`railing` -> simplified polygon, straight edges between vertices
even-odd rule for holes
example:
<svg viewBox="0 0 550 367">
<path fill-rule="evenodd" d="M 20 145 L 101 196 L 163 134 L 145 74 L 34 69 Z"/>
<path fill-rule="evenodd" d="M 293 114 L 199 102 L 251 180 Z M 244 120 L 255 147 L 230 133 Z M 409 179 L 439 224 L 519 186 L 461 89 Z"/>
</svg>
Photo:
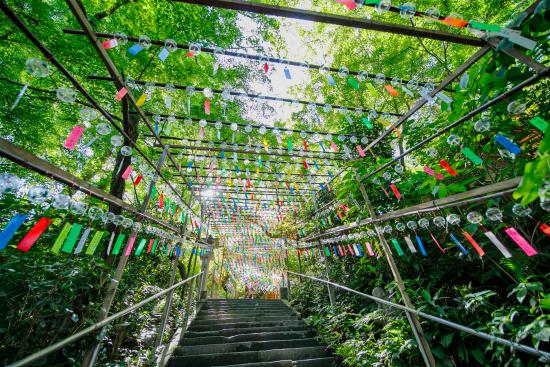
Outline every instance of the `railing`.
<svg viewBox="0 0 550 367">
<path fill-rule="evenodd" d="M 460 331 L 476 336 L 480 338 L 506 346 L 512 349 L 524 352 L 541 358 L 541 361 L 548 363 L 550 360 L 550 353 L 543 351 L 518 343 L 489 334 L 467 327 L 445 319 L 425 313 L 421 311 L 398 304 L 376 297 L 364 293 L 347 287 L 330 281 L 303 274 L 287 271 L 287 273 L 301 278 L 305 278 L 326 284 L 329 286 L 337 288 L 360 296 L 381 304 L 410 313 Z M 289 284 L 290 286 L 290 278 L 287 277 Z"/>
<path fill-rule="evenodd" d="M 112 315 L 64 339 L 45 348 L 9 365 L 9 367 L 16 367 L 25 366 L 42 358 L 74 342 L 95 331 L 99 331 L 105 326 L 118 319 L 167 294 L 173 290 L 204 274 L 201 272 L 186 279 L 147 298 L 140 302 Z"/>
</svg>

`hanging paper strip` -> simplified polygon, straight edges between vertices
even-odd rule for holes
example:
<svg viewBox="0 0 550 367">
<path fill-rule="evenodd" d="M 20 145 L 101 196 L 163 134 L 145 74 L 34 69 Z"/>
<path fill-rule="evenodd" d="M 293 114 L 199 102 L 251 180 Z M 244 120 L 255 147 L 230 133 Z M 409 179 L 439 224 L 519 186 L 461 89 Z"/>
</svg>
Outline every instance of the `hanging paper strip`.
<svg viewBox="0 0 550 367">
<path fill-rule="evenodd" d="M 439 249 L 442 253 L 445 253 L 445 251 L 440 245 L 436 238 L 435 238 L 431 232 L 429 232 L 430 235 L 432 239 L 435 243 Z"/>
<path fill-rule="evenodd" d="M 458 28 L 462 28 L 468 25 L 468 21 L 463 20 L 458 18 L 450 17 L 446 17 L 441 21 L 451 26 Z"/>
<path fill-rule="evenodd" d="M 432 176 L 437 178 L 439 180 L 443 180 L 444 178 L 444 177 L 441 173 L 437 173 L 437 175 L 434 170 L 428 167 L 424 167 L 423 170 L 426 173 Z"/>
<path fill-rule="evenodd" d="M 127 88 L 125 87 L 123 87 L 117 92 L 115 96 L 115 100 L 120 101 L 121 101 L 128 92 Z"/>
<path fill-rule="evenodd" d="M 284 71 L 285 77 L 287 80 L 291 80 L 291 76 L 289 68 L 286 66 L 285 65 Z"/>
<path fill-rule="evenodd" d="M 412 254 L 413 253 L 417 253 L 417 251 L 410 237 L 408 236 L 404 236 L 405 241 L 408 247 Z"/>
<path fill-rule="evenodd" d="M 142 180 L 144 178 L 140 175 L 134 180 L 133 185 L 133 186 L 137 186 Z"/>
<path fill-rule="evenodd" d="M 403 256 L 404 254 L 404 253 L 399 244 L 397 240 L 396 239 L 392 239 L 392 242 L 399 256 Z"/>
<path fill-rule="evenodd" d="M 359 90 L 359 82 L 354 78 L 350 76 L 348 79 L 348 84 L 353 88 L 356 90 Z"/>
<path fill-rule="evenodd" d="M 151 252 L 151 254 L 154 254 L 155 252 L 155 250 L 158 244 L 157 240 L 155 238 Z"/>
<path fill-rule="evenodd" d="M 51 218 L 41 217 L 37 222 L 25 236 L 21 240 L 17 246 L 17 249 L 27 253 L 30 249 L 38 239 L 52 222 Z"/>
<path fill-rule="evenodd" d="M 27 218 L 27 214 L 16 214 L 8 223 L 0 233 L 0 249 L 4 249 L 12 238 L 15 233 Z"/>
<path fill-rule="evenodd" d="M 499 32 L 501 29 L 501 27 L 497 25 L 483 23 L 474 21 L 470 21 L 468 26 L 479 30 L 490 32 Z"/>
<path fill-rule="evenodd" d="M 359 257 L 362 257 L 363 255 L 361 247 L 361 244 L 357 243 L 358 244 L 354 244 L 354 247 Z"/>
<path fill-rule="evenodd" d="M 79 236 L 80 232 L 82 228 L 82 224 L 74 223 L 70 229 L 67 236 L 62 248 L 61 251 L 68 253 L 71 253 L 74 247 Z M 55 248 L 55 243 L 54 246 Z"/>
<path fill-rule="evenodd" d="M 121 247 L 124 240 L 126 236 L 125 235 L 125 234 L 120 233 L 118 236 L 114 246 L 113 250 L 111 254 L 114 255 L 118 255 L 120 252 Z"/>
<path fill-rule="evenodd" d="M 481 165 L 483 162 L 481 158 L 471 150 L 468 148 L 463 148 L 461 151 L 470 161 L 476 165 Z"/>
<path fill-rule="evenodd" d="M 364 151 L 360 145 L 357 145 L 356 148 L 358 152 L 361 157 L 365 157 L 366 155 Z"/>
<path fill-rule="evenodd" d="M 263 69 L 265 73 L 268 73 L 269 69 L 269 66 L 267 62 L 265 64 L 264 62 Z"/>
<path fill-rule="evenodd" d="M 65 223 L 65 224 L 53 245 L 51 250 L 55 253 L 59 253 L 62 246 L 64 242 L 68 235 L 72 225 L 69 223 Z"/>
<path fill-rule="evenodd" d="M 510 228 L 505 229 L 506 234 L 524 251 L 527 256 L 532 256 L 537 254 L 538 253 L 535 248 L 533 248 L 531 244 L 529 244 L 525 238 L 514 228 L 512 227 L 508 227 Z"/>
<path fill-rule="evenodd" d="M 208 99 L 206 99 L 204 103 L 204 110 L 206 115 L 210 115 L 211 113 L 211 107 L 210 100 Z"/>
<path fill-rule="evenodd" d="M 423 256 L 427 256 L 427 254 L 422 242 L 421 238 L 417 235 L 415 236 L 416 240 L 421 252 Z"/>
<path fill-rule="evenodd" d="M 130 176 L 130 175 L 133 170 L 132 166 L 130 165 L 128 165 L 123 173 L 121 177 L 123 180 L 127 180 Z"/>
<path fill-rule="evenodd" d="M 66 139 L 63 146 L 67 149 L 71 150 L 75 150 L 74 149 L 77 143 L 85 129 L 85 128 L 79 125 L 75 125 L 72 130 L 71 132 Z"/>
<path fill-rule="evenodd" d="M 138 43 L 137 43 L 128 48 L 128 52 L 133 55 L 135 56 L 136 55 L 144 49 L 145 48 Z"/>
<path fill-rule="evenodd" d="M 464 247 L 458 240 L 453 233 L 450 233 L 450 237 L 452 240 L 457 246 L 464 255 L 467 255 L 468 253 L 468 252 Z"/>
<path fill-rule="evenodd" d="M 328 80 L 329 85 L 334 86 L 336 86 L 336 83 L 334 79 L 330 74 L 326 74 L 327 82 Z"/>
<path fill-rule="evenodd" d="M 333 255 L 336 257 L 338 257 L 338 251 L 335 245 L 333 245 Z"/>
<path fill-rule="evenodd" d="M 130 236 L 129 240 L 126 246 L 125 256 L 129 256 L 130 255 L 133 248 L 133 246 L 135 242 L 136 237 L 137 236 L 134 235 Z"/>
<path fill-rule="evenodd" d="M 500 134 L 496 134 L 494 138 L 496 142 L 500 144 L 500 145 L 511 153 L 517 155 L 521 153 L 521 149 L 514 143 L 504 136 Z"/>
<path fill-rule="evenodd" d="M 392 87 L 394 86 L 389 85 L 385 85 L 385 89 L 393 96 L 395 97 L 398 96 L 398 92 Z"/>
<path fill-rule="evenodd" d="M 393 184 L 391 184 L 390 187 L 395 196 L 398 201 L 401 199 L 401 195 L 399 191 L 395 185 Z"/>
<path fill-rule="evenodd" d="M 103 231 L 97 231 L 94 235 L 85 253 L 87 255 L 93 255 L 99 243 L 105 232 Z"/>
<path fill-rule="evenodd" d="M 163 61 L 164 62 L 168 56 L 169 55 L 169 51 L 165 48 L 162 48 L 158 55 L 159 60 Z"/>
<path fill-rule="evenodd" d="M 328 248 L 326 245 L 324 249 L 325 251 L 325 255 L 328 257 L 331 255 L 330 252 L 329 248 Z"/>
<path fill-rule="evenodd" d="M 476 251 L 480 256 L 484 256 L 485 252 L 484 251 L 471 235 L 466 231 L 464 231 L 463 234 L 465 237 L 470 243 L 473 246 Z"/>
<path fill-rule="evenodd" d="M 445 160 L 441 160 L 439 163 L 441 167 L 445 169 L 451 176 L 456 176 L 457 174 L 457 173 Z"/>
<path fill-rule="evenodd" d="M 542 132 L 546 132 L 547 128 L 548 130 L 549 123 L 540 117 L 539 118 L 538 116 L 533 118 L 529 121 L 531 124 Z"/>
<path fill-rule="evenodd" d="M 348 242 L 347 247 L 349 251 L 351 256 L 357 256 L 356 254 L 349 243 Z"/>
<path fill-rule="evenodd" d="M 357 6 L 355 0 L 337 0 L 335 1 L 347 7 L 349 11 L 350 10 L 354 10 Z"/>
<path fill-rule="evenodd" d="M 136 104 L 139 108 L 140 107 L 144 104 L 147 99 L 148 95 L 147 93 L 143 93 L 138 99 L 136 102 Z"/>
<path fill-rule="evenodd" d="M 86 241 L 90 233 L 91 229 L 89 226 L 88 228 L 86 228 L 79 241 L 76 248 L 74 253 L 77 254 L 81 253 L 81 252 L 84 247 Z"/>
<path fill-rule="evenodd" d="M 104 49 L 110 49 L 115 47 L 118 46 L 118 42 L 116 38 L 114 39 L 107 40 L 102 42 L 102 45 Z"/>
<path fill-rule="evenodd" d="M 373 128 L 373 124 L 371 123 L 367 117 L 363 117 L 362 120 L 363 124 L 369 129 L 372 129 Z"/>
<path fill-rule="evenodd" d="M 115 232 L 114 230 L 111 234 L 106 250 L 106 254 L 109 255 L 111 254 L 112 245 L 114 241 L 115 236 Z"/>
<path fill-rule="evenodd" d="M 550 236 L 550 226 L 548 224 L 544 223 L 540 225 L 539 228 L 542 232 L 548 236 Z"/>
<path fill-rule="evenodd" d="M 368 242 L 366 242 L 365 245 L 367 249 L 367 253 L 368 251 L 369 256 L 374 257 L 375 255 L 375 253 L 374 253 L 370 243 Z"/>
</svg>

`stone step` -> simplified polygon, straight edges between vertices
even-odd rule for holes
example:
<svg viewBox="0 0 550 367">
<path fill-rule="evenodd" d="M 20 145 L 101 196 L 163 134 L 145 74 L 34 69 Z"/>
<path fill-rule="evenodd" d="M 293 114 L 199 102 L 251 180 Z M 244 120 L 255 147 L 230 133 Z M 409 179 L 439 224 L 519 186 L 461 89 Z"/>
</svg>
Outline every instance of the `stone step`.
<svg viewBox="0 0 550 367">
<path fill-rule="evenodd" d="M 253 341 L 229 343 L 186 346 L 180 346 L 176 349 L 174 354 L 183 356 L 213 353 L 224 353 L 250 351 L 268 350 L 273 349 L 294 348 L 320 346 L 314 338 L 305 338 L 303 339 L 271 340 L 265 341 Z"/>
<path fill-rule="evenodd" d="M 289 315 L 292 314 L 296 314 L 292 310 L 288 309 L 274 310 L 273 309 L 267 310 L 211 310 L 203 309 L 198 313 L 197 317 L 208 316 L 224 315 L 247 316 L 261 316 L 280 315 L 285 314 Z"/>
<path fill-rule="evenodd" d="M 249 316 L 237 316 L 231 317 L 227 315 L 215 316 L 210 316 L 196 317 L 193 322 L 193 325 L 218 325 L 223 323 L 240 322 L 264 322 L 284 320 L 300 320 L 298 316 L 294 314 L 286 314 L 282 315 L 268 316 L 263 315 Z"/>
<path fill-rule="evenodd" d="M 289 360 L 284 360 L 272 362 L 248 363 L 245 364 L 227 365 L 223 367 L 330 367 L 335 365 L 334 358 L 330 357 L 320 358 L 295 361 Z M 216 365 L 211 367 L 217 367 Z"/>
<path fill-rule="evenodd" d="M 279 340 L 296 339 L 310 338 L 316 335 L 315 331 L 311 329 L 304 331 L 280 331 L 272 332 L 250 333 L 236 335 L 227 337 L 219 335 L 190 338 L 186 336 L 179 342 L 180 346 L 198 345 L 227 343 L 240 342 L 265 341 Z"/>
<path fill-rule="evenodd" d="M 238 321 L 229 323 L 223 323 L 203 325 L 198 325 L 193 322 L 187 330 L 191 332 L 210 331 L 215 331 L 227 329 L 240 329 L 260 327 L 290 327 L 307 326 L 302 320 L 280 320 L 278 321 L 262 321 L 242 322 Z"/>
<path fill-rule="evenodd" d="M 201 308 L 204 310 L 227 311 L 248 311 L 252 310 L 261 311 L 267 311 L 272 310 L 276 311 L 283 310 L 290 310 L 286 305 L 278 306 L 260 306 L 256 305 L 246 306 L 237 306 L 239 305 L 231 306 L 210 306 L 206 305 Z"/>
<path fill-rule="evenodd" d="M 225 366 L 233 364 L 240 364 L 264 362 L 271 362 L 283 360 L 290 360 L 295 361 L 299 360 L 316 359 L 330 356 L 323 346 L 318 346 L 314 347 L 291 348 L 283 349 L 277 349 L 257 351 L 236 352 L 228 353 L 217 353 L 187 356 L 175 356 L 171 358 L 168 367 L 192 366 L 196 367 Z"/>
<path fill-rule="evenodd" d="M 190 338 L 221 335 L 222 336 L 231 336 L 250 333 L 274 332 L 281 331 L 304 331 L 313 330 L 309 327 L 304 325 L 302 326 L 285 326 L 263 327 L 239 328 L 234 328 L 222 329 L 210 331 L 192 331 L 186 332 L 185 337 Z"/>
</svg>

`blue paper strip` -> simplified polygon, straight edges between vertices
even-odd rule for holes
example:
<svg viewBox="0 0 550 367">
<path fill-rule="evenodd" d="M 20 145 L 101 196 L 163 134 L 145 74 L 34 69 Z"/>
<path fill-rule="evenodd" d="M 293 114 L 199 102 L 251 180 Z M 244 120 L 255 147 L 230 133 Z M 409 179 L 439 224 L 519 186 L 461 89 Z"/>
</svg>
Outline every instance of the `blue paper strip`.
<svg viewBox="0 0 550 367">
<path fill-rule="evenodd" d="M 15 233 L 27 218 L 28 216 L 25 214 L 16 214 L 8 223 L 0 233 L 0 249 L 4 249 L 12 238 Z"/>
<path fill-rule="evenodd" d="M 362 254 L 361 244 L 358 243 L 356 246 L 358 251 L 358 256 L 360 257 L 364 256 Z"/>
<path fill-rule="evenodd" d="M 496 134 L 494 138 L 496 142 L 506 149 L 511 153 L 518 155 L 521 151 L 521 149 L 514 143 L 504 136 L 500 134 Z"/>
<path fill-rule="evenodd" d="M 336 83 L 332 76 L 329 74 L 327 74 L 327 79 L 328 83 L 332 86 L 336 86 Z"/>
<path fill-rule="evenodd" d="M 333 248 L 334 252 L 333 252 L 335 257 L 338 257 L 338 252 L 336 246 L 333 246 Z"/>
<path fill-rule="evenodd" d="M 427 256 L 426 252 L 421 239 L 417 234 L 416 236 L 416 240 L 417 242 L 421 252 L 423 256 Z"/>
<path fill-rule="evenodd" d="M 468 253 L 468 252 L 458 240 L 454 235 L 453 233 L 450 233 L 450 236 L 453 241 L 459 248 L 464 255 L 467 255 Z"/>
<path fill-rule="evenodd" d="M 288 67 L 285 67 L 284 70 L 284 72 L 286 79 L 291 80 L 291 75 L 289 70 Z"/>
<path fill-rule="evenodd" d="M 136 55 L 144 49 L 145 48 L 138 43 L 137 43 L 128 48 L 128 52 L 133 55 L 135 56 Z"/>
<path fill-rule="evenodd" d="M 158 57 L 161 61 L 165 61 L 165 60 L 168 56 L 169 55 L 169 51 L 165 48 L 163 48 L 158 55 Z"/>
</svg>

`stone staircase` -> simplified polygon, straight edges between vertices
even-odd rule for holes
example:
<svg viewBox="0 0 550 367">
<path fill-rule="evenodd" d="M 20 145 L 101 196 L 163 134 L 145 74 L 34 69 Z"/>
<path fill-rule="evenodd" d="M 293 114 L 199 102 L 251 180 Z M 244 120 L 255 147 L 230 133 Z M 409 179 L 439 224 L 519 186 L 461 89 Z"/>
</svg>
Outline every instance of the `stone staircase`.
<svg viewBox="0 0 550 367">
<path fill-rule="evenodd" d="M 209 299 L 203 306 L 186 333 L 168 363 L 168 367 L 200 367 L 204 366 L 249 367 L 329 367 L 334 365 L 334 360 L 324 346 L 320 345 L 315 338 L 316 332 L 304 323 L 294 311 L 280 300 L 259 300 L 243 299 L 235 300 Z"/>
</svg>

